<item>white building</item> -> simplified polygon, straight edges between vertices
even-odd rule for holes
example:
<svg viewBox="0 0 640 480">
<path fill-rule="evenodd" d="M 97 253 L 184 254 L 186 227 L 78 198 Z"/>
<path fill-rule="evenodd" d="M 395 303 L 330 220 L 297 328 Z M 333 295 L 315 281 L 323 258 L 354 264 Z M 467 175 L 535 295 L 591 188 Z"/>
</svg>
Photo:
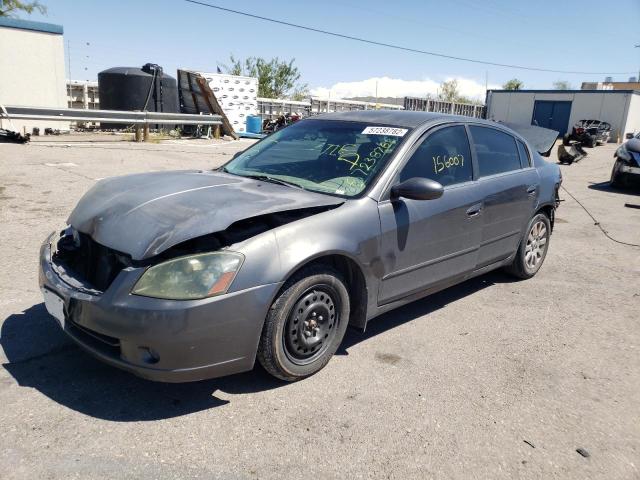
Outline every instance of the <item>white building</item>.
<svg viewBox="0 0 640 480">
<path fill-rule="evenodd" d="M 0 105 L 66 108 L 67 103 L 63 35 L 63 28 L 59 25 L 9 18 L 0 17 Z M 33 127 L 38 127 L 43 132 L 46 127 L 61 129 L 68 129 L 68 122 L 46 121 L 21 121 L 13 120 L 16 130 L 30 132 Z M 3 121 L 2 128 L 10 128 L 7 121 Z"/>
<path fill-rule="evenodd" d="M 99 109 L 99 100 L 98 81 L 87 81 L 67 80 L 67 87 L 66 87 L 68 107 L 70 108 L 83 109 Z"/>
<path fill-rule="evenodd" d="M 611 141 L 624 141 L 626 133 L 640 132 L 640 91 L 634 90 L 520 90 L 516 91 L 504 90 L 488 90 L 486 104 L 487 112 L 486 119 L 518 124 L 535 124 L 558 131 L 561 135 L 570 130 L 573 124 L 582 119 L 596 119 L 608 122 L 612 127 Z"/>
</svg>

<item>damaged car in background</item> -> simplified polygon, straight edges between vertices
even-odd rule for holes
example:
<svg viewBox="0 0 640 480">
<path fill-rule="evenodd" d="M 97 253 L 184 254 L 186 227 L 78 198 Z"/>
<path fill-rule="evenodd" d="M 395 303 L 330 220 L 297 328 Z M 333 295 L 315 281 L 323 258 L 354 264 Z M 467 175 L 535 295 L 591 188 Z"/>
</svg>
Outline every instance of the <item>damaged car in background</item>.
<svg viewBox="0 0 640 480">
<path fill-rule="evenodd" d="M 192 381 L 251 370 L 256 359 L 273 375 L 288 382 L 310 376 L 325 366 L 339 347 L 348 325 L 364 330 L 369 320 L 387 311 L 501 266 L 520 279 L 530 278 L 538 272 L 547 254 L 561 180 L 560 169 L 539 156 L 550 149 L 557 133 L 529 126 L 525 132 L 544 132 L 529 138 L 501 124 L 471 118 L 421 112 L 362 111 L 328 114 L 299 121 L 261 140 L 215 171 L 158 172 L 103 179 L 86 193 L 69 216 L 67 226 L 52 234 L 41 246 L 39 279 L 47 309 L 76 343 L 103 361 L 148 379 L 173 382 Z"/>
<path fill-rule="evenodd" d="M 612 171 L 610 181 L 610 185 L 615 188 L 627 187 L 640 185 L 640 133 L 621 145 L 616 151 L 614 155 L 615 161 Z"/>
<path fill-rule="evenodd" d="M 609 141 L 611 133 L 611 126 L 608 122 L 593 119 L 589 120 L 580 120 L 573 126 L 571 132 L 566 133 L 563 137 L 563 146 L 571 146 L 573 142 L 576 142 L 587 147 L 594 148 L 599 144 L 605 144 Z"/>
</svg>

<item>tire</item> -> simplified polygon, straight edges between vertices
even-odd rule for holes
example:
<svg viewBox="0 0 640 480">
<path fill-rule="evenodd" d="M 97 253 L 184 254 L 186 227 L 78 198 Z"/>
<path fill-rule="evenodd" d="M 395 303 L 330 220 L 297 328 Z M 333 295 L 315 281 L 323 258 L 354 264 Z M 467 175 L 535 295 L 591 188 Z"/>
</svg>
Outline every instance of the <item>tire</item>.
<svg viewBox="0 0 640 480">
<path fill-rule="evenodd" d="M 258 348 L 257 356 L 260 363 L 271 375 L 286 381 L 296 381 L 315 374 L 327 364 L 341 343 L 348 325 L 350 309 L 349 295 L 342 275 L 331 267 L 322 265 L 315 265 L 303 269 L 286 282 L 281 292 L 273 303 L 266 318 Z"/>
<path fill-rule="evenodd" d="M 568 134 L 563 135 L 563 137 L 562 142 L 564 146 L 570 146 L 571 144 L 570 138 L 570 134 L 566 133 Z"/>
<path fill-rule="evenodd" d="M 551 230 L 551 226 L 549 218 L 544 213 L 538 213 L 530 221 L 526 229 L 513 262 L 505 268 L 507 272 L 516 277 L 522 279 L 528 279 L 536 275 L 545 260 L 549 245 Z"/>
<path fill-rule="evenodd" d="M 610 186 L 614 188 L 620 188 L 624 187 L 624 183 L 622 177 L 622 173 L 620 172 L 620 168 L 622 165 L 622 160 L 617 159 L 613 166 L 610 181 Z"/>
<path fill-rule="evenodd" d="M 588 146 L 591 148 L 595 148 L 597 145 L 597 137 L 595 136 L 591 136 L 589 139 Z"/>
</svg>

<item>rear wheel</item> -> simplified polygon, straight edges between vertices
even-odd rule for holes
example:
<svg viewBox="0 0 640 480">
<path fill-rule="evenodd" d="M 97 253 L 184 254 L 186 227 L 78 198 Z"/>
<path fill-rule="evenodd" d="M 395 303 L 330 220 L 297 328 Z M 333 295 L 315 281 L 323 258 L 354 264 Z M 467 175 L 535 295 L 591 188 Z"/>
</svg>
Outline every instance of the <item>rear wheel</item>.
<svg viewBox="0 0 640 480">
<path fill-rule="evenodd" d="M 568 134 L 563 135 L 563 137 L 562 142 L 564 146 L 570 146 L 571 142 L 570 141 L 570 134 L 566 133 Z"/>
<path fill-rule="evenodd" d="M 589 139 L 588 146 L 591 148 L 595 148 L 597 145 L 597 138 L 595 135 L 591 135 Z"/>
<path fill-rule="evenodd" d="M 280 294 L 272 305 L 266 318 L 258 350 L 258 359 L 264 368 L 275 377 L 288 381 L 294 381 L 310 376 L 324 367 L 336 351 L 342 340 L 347 327 L 350 309 L 349 296 L 343 279 L 339 272 L 327 266 L 312 266 L 302 270 L 288 281 Z"/>
<path fill-rule="evenodd" d="M 507 272 L 521 279 L 527 279 L 533 277 L 541 267 L 546 257 L 549 244 L 551 229 L 550 219 L 544 213 L 539 213 L 534 216 L 529 223 L 514 259 L 512 263 L 505 268 Z"/>
</svg>

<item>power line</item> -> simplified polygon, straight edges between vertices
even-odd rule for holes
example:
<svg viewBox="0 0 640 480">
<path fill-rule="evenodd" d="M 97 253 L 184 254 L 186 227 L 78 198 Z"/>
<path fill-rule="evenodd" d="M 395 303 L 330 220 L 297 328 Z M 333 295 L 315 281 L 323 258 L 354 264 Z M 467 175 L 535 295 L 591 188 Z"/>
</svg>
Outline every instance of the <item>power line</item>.
<svg viewBox="0 0 640 480">
<path fill-rule="evenodd" d="M 450 55 L 417 49 L 376 41 L 320 29 L 257 15 L 227 8 L 216 5 L 195 0 L 183 0 L 186 2 L 244 16 L 256 19 L 331 36 L 394 49 L 443 58 L 479 64 L 510 68 L 524 70 L 565 74 L 596 75 L 627 75 L 635 72 L 594 72 L 557 70 L 511 64 L 506 64 L 486 61 Z"/>
<path fill-rule="evenodd" d="M 583 209 L 594 222 L 594 225 L 598 227 L 605 236 L 607 238 L 611 240 L 616 243 L 628 246 L 636 247 L 640 247 L 640 244 L 629 243 L 617 239 L 613 237 L 605 230 L 601 224 L 585 206 L 570 192 L 563 186 L 561 184 L 561 188 Z"/>
</svg>

